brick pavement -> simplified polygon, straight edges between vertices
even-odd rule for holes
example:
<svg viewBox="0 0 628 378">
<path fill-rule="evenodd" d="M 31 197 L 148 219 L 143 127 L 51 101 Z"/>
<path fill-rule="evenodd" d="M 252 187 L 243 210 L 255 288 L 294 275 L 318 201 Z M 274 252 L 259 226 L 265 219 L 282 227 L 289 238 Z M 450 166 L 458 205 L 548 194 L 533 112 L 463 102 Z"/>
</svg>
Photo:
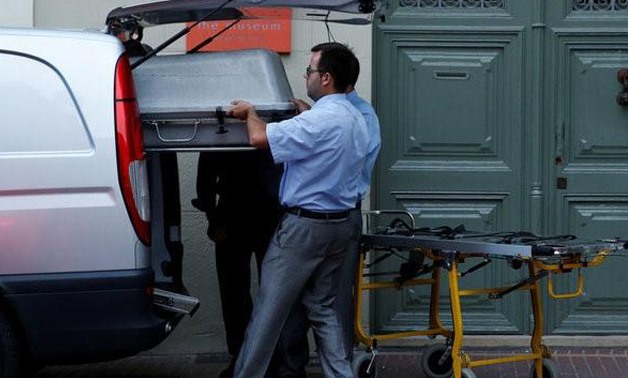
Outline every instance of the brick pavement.
<svg viewBox="0 0 628 378">
<path fill-rule="evenodd" d="M 606 348 L 590 347 L 586 348 L 568 347 L 552 347 L 552 357 L 561 378 L 621 378 L 628 377 L 628 346 L 624 348 Z M 405 350 L 385 353 L 381 361 L 380 370 L 380 377 L 403 378 L 409 377 L 418 378 L 426 377 L 420 369 L 420 349 L 416 354 Z M 516 362 L 476 368 L 472 369 L 478 378 L 526 378 L 530 376 L 531 362 Z M 526 349 L 516 348 L 471 348 L 465 350 L 473 360 L 479 360 L 485 358 L 494 358 L 512 354 L 525 353 Z"/>
<path fill-rule="evenodd" d="M 117 361 L 86 365 L 47 367 L 38 373 L 35 378 L 171 378 L 207 378 L 216 377 L 225 364 L 225 355 L 191 354 L 189 355 L 142 355 Z M 562 378 L 619 378 L 628 377 L 628 346 L 624 348 L 572 347 L 552 347 L 553 359 L 557 366 Z M 420 357 L 423 347 L 413 348 L 399 348 L 383 349 L 379 357 L 379 378 L 425 378 L 420 366 Z M 477 368 L 473 370 L 478 378 L 529 378 L 530 362 L 517 362 Z M 495 348 L 473 348 L 465 350 L 474 361 L 483 358 L 492 358 L 522 352 L 521 348 Z M 320 368 L 314 362 L 308 369 L 311 378 L 321 378 Z"/>
</svg>

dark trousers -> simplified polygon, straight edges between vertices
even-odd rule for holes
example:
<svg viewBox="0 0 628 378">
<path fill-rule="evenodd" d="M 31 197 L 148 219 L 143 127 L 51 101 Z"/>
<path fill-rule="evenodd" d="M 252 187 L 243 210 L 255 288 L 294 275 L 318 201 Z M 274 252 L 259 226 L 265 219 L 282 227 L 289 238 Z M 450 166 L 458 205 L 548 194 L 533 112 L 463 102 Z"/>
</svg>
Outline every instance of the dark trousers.
<svg viewBox="0 0 628 378">
<path fill-rule="evenodd" d="M 244 334 L 252 313 L 253 303 L 250 291 L 251 285 L 251 259 L 254 254 L 259 274 L 261 265 L 265 252 L 265 247 L 255 251 L 249 243 L 230 243 L 226 242 L 216 244 L 216 267 L 221 299 L 223 320 L 225 328 L 228 353 L 235 359 L 238 355 L 244 338 Z"/>
</svg>

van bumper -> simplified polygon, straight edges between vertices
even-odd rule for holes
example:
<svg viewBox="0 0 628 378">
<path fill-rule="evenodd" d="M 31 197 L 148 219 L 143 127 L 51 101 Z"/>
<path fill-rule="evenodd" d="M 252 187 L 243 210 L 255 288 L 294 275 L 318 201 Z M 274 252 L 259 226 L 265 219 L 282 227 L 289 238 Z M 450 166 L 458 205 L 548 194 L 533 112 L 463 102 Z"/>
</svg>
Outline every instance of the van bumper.
<svg viewBox="0 0 628 378">
<path fill-rule="evenodd" d="M 182 316 L 158 312 L 153 306 L 152 288 L 153 282 L 153 269 L 115 271 L 53 274 L 11 275 L 0 276 L 0 285 L 6 304 L 19 324 L 34 360 L 46 364 L 80 363 L 113 359 L 128 356 L 153 347 L 162 341 L 174 327 Z"/>
</svg>

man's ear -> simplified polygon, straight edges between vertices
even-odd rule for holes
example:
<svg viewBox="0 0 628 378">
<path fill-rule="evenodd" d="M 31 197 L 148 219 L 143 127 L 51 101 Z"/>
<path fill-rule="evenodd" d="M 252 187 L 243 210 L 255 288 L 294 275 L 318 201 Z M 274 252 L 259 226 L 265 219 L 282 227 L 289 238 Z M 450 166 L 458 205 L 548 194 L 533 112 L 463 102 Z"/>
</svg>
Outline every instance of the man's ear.
<svg viewBox="0 0 628 378">
<path fill-rule="evenodd" d="M 325 73 L 321 73 L 321 84 L 326 87 L 330 87 L 333 88 L 334 86 L 334 79 L 332 75 L 330 73 L 326 72 Z"/>
</svg>

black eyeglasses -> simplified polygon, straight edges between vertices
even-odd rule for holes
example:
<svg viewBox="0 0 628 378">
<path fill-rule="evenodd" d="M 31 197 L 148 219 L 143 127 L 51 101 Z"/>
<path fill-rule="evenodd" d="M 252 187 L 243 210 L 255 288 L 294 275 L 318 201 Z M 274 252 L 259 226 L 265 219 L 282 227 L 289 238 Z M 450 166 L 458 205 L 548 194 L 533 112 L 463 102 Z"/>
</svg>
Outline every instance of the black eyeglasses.
<svg viewBox="0 0 628 378">
<path fill-rule="evenodd" d="M 313 69 L 308 65 L 306 68 L 306 76 L 309 77 L 312 73 L 317 72 L 321 73 L 325 73 L 326 71 L 319 70 L 317 69 Z"/>
</svg>

